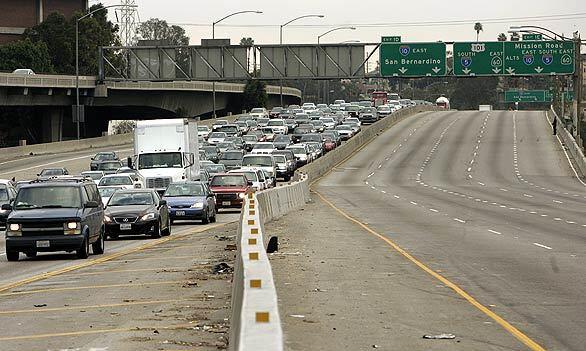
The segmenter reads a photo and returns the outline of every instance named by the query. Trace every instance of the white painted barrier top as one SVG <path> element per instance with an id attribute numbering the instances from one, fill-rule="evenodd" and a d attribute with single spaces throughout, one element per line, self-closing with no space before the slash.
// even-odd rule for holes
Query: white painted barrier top
<path id="1" fill-rule="evenodd" d="M 241 309 L 238 351 L 245 351 L 283 351 L 283 335 L 278 308 L 277 295 L 269 259 L 263 244 L 263 236 L 259 213 L 258 203 L 256 194 L 252 193 L 247 195 L 243 208 L 241 245 L 244 284 Z"/>

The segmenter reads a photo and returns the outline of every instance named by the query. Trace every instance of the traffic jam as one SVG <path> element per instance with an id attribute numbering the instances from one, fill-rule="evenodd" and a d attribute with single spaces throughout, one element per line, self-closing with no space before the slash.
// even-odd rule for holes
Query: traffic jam
<path id="1" fill-rule="evenodd" d="M 197 221 L 203 224 L 214 223 L 222 212 L 240 211 L 246 193 L 269 189 L 292 179 L 297 169 L 316 160 L 359 133 L 363 125 L 373 123 L 392 114 L 399 109 L 421 103 L 385 94 L 383 103 L 368 100 L 348 103 L 338 99 L 332 105 L 307 103 L 271 109 L 255 108 L 231 121 L 224 119 L 215 120 L 211 126 L 199 125 L 195 121 L 179 119 L 138 121 L 134 130 L 133 156 L 123 159 L 115 152 L 100 152 L 90 159 L 87 171 L 71 175 L 66 168 L 45 168 L 33 179 L 0 180 L 0 228 L 5 230 L 6 257 L 8 261 L 37 257 L 38 253 L 66 251 L 83 260 L 91 254 L 98 255 L 105 253 L 107 240 L 120 240 L 122 236 L 143 235 L 149 239 L 171 235 L 174 224 L 187 221 Z"/>

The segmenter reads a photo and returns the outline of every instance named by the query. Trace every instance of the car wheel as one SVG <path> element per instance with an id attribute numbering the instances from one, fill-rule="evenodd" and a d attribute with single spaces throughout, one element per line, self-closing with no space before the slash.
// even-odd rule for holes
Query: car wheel
<path id="1" fill-rule="evenodd" d="M 28 258 L 32 258 L 37 257 L 37 252 L 35 251 L 28 251 L 30 252 L 25 252 L 25 254 Z"/>
<path id="2" fill-rule="evenodd" d="M 17 251 L 6 251 L 6 256 L 8 261 L 18 261 L 19 259 L 19 252 Z"/>
<path id="3" fill-rule="evenodd" d="M 76 254 L 77 258 L 82 259 L 87 259 L 89 255 L 89 239 L 90 238 L 86 237 L 83 242 L 81 246 L 77 251 L 76 249 Z"/>
<path id="4" fill-rule="evenodd" d="M 168 236 L 171 235 L 171 227 L 172 223 L 170 219 L 170 217 L 168 220 L 167 227 L 166 229 L 162 231 L 162 235 L 164 236 Z"/>
<path id="5" fill-rule="evenodd" d="M 285 182 L 289 182 L 291 178 L 291 175 L 288 174 L 284 176 L 284 180 Z"/>
<path id="6" fill-rule="evenodd" d="M 154 238 L 160 238 L 161 236 L 161 224 L 159 221 L 157 227 L 156 225 L 155 231 L 151 236 Z"/>
<path id="7" fill-rule="evenodd" d="M 98 239 L 95 243 L 92 244 L 92 250 L 93 254 L 99 255 L 104 253 L 105 243 L 104 233 L 103 228 L 100 233 L 100 235 Z"/>
<path id="8" fill-rule="evenodd" d="M 206 212 L 204 218 L 202 220 L 202 224 L 209 224 L 210 222 L 210 215 L 208 210 L 206 208 Z"/>

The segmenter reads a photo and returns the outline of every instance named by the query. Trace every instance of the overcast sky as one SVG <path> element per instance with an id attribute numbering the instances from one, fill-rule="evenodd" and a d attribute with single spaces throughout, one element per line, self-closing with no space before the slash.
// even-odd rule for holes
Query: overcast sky
<path id="1" fill-rule="evenodd" d="M 509 26 L 522 24 L 543 26 L 570 36 L 572 32 L 578 30 L 586 37 L 586 0 L 507 0 L 475 1 L 453 0 L 448 1 L 426 0 L 400 1 L 292 0 L 257 0 L 239 1 L 217 0 L 213 1 L 193 0 L 136 0 L 141 21 L 154 17 L 164 19 L 173 24 L 180 24 L 186 29 L 192 45 L 198 45 L 201 38 L 211 38 L 211 22 L 230 13 L 243 10 L 262 10 L 264 14 L 244 14 L 232 17 L 216 26 L 216 38 L 230 38 L 236 45 L 242 37 L 252 37 L 256 44 L 273 44 L 279 42 L 279 25 L 297 16 L 308 14 L 324 14 L 325 18 L 306 18 L 286 27 L 284 33 L 284 43 L 315 43 L 319 34 L 338 26 L 356 26 L 357 30 L 345 30 L 334 32 L 322 38 L 323 43 L 337 43 L 348 40 L 358 40 L 362 42 L 379 42 L 382 35 L 401 35 L 403 41 L 458 41 L 475 40 L 476 34 L 472 28 L 475 21 L 483 21 L 484 31 L 480 33 L 480 40 L 496 40 L 498 33 L 507 32 Z M 574 14 L 562 20 L 549 18 L 505 20 L 512 17 L 555 16 Z M 418 22 L 467 21 L 463 24 L 412 25 Z M 101 2 L 108 5 L 119 4 L 121 0 L 90 0 L 90 4 Z M 499 19 L 505 19 L 502 24 L 493 22 Z"/>

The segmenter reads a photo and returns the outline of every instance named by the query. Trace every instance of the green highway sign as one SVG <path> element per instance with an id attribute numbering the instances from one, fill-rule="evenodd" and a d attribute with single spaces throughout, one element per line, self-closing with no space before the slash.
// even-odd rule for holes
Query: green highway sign
<path id="1" fill-rule="evenodd" d="M 389 77 L 393 76 L 404 77 L 433 76 L 446 76 L 446 44 L 441 42 L 425 43 L 391 43 L 383 42 L 380 47 L 379 51 L 380 57 L 380 72 L 383 77 Z"/>
<path id="2" fill-rule="evenodd" d="M 522 40 L 527 41 L 541 41 L 542 39 L 542 34 L 536 33 L 532 33 L 534 34 L 523 34 L 522 36 Z"/>
<path id="3" fill-rule="evenodd" d="M 482 76 L 503 74 L 504 70 L 504 54 L 502 42 L 459 42 L 453 44 L 454 58 L 454 75 L 459 76 Z"/>
<path id="4" fill-rule="evenodd" d="M 504 46 L 504 69 L 507 75 L 545 75 L 568 74 L 574 73 L 574 52 L 575 44 L 571 41 L 514 41 L 512 42 L 503 42 Z"/>
<path id="5" fill-rule="evenodd" d="M 381 38 L 381 42 L 384 43 L 397 43 L 401 42 L 401 36 L 384 36 Z"/>
<path id="6" fill-rule="evenodd" d="M 510 90 L 504 92 L 505 103 L 522 102 L 553 102 L 553 96 L 549 90 Z"/>
<path id="7" fill-rule="evenodd" d="M 454 76 L 518 75 L 562 75 L 574 73 L 574 43 L 570 41 L 514 41 L 510 42 L 473 42 L 454 43 Z"/>

